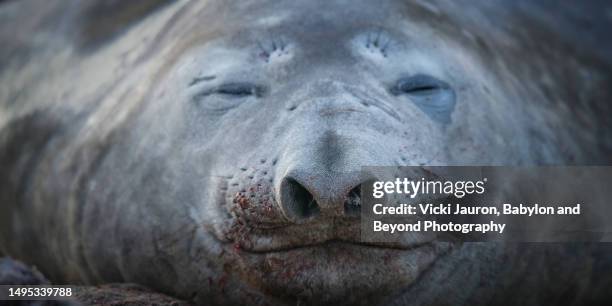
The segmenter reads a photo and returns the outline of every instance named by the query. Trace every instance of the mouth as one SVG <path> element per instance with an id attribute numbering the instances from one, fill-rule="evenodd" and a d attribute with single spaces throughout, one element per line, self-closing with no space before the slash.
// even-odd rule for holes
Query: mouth
<path id="1" fill-rule="evenodd" d="M 215 235 L 221 243 L 231 244 L 233 249 L 238 251 L 258 254 L 283 252 L 302 249 L 326 247 L 332 245 L 343 245 L 368 249 L 388 249 L 406 251 L 428 245 L 435 241 L 436 236 L 423 233 L 409 233 L 391 241 L 368 241 L 361 238 L 361 223 L 355 220 L 320 220 L 322 221 L 305 224 L 268 227 L 253 226 L 247 222 L 242 221 L 234 223 L 228 230 L 218 230 Z"/>
<path id="2" fill-rule="evenodd" d="M 306 243 L 259 244 L 249 249 L 234 250 L 238 271 L 239 277 L 248 284 L 274 296 L 298 296 L 314 303 L 331 304 L 357 304 L 376 295 L 375 293 L 394 294 L 413 284 L 438 260 L 451 250 L 451 245 L 428 240 L 418 244 L 393 244 L 369 243 L 345 239 L 335 238 L 326 240 L 319 240 Z M 326 297 L 318 302 L 317 297 Z M 304 292 L 306 287 L 309 293 Z"/>
<path id="3" fill-rule="evenodd" d="M 433 242 L 428 241 L 418 244 L 407 246 L 396 243 L 374 242 L 366 242 L 337 239 L 331 239 L 326 241 L 303 244 L 274 246 L 270 245 L 264 245 L 248 249 L 244 248 L 242 250 L 249 253 L 261 254 L 270 253 L 278 253 L 311 248 L 322 248 L 336 246 L 358 247 L 376 249 L 404 250 L 409 250 L 428 245 Z"/>

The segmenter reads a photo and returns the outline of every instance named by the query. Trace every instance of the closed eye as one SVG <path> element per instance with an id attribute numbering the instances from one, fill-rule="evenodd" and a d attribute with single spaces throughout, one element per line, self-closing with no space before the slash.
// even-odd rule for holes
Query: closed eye
<path id="1" fill-rule="evenodd" d="M 192 102 L 200 108 L 217 113 L 223 113 L 231 109 L 235 108 L 244 103 L 263 96 L 266 91 L 266 87 L 263 86 L 245 82 L 231 82 L 213 86 L 212 86 L 195 93 L 192 97 Z"/>
<path id="2" fill-rule="evenodd" d="M 236 83 L 228 83 L 222 84 L 212 88 L 210 88 L 198 93 L 194 96 L 194 100 L 199 100 L 202 98 L 213 95 L 225 96 L 230 97 L 234 97 L 238 98 L 251 96 L 260 97 L 265 93 L 265 87 L 249 83 L 238 82 Z"/>
<path id="3" fill-rule="evenodd" d="M 400 79 L 397 83 L 395 87 L 390 91 L 397 95 L 401 94 L 418 95 L 429 95 L 434 94 L 438 91 L 448 89 L 448 85 L 445 83 L 432 77 L 425 75 L 419 75 L 421 74 L 409 77 Z"/>
<path id="4" fill-rule="evenodd" d="M 228 84 L 223 84 L 214 89 L 213 88 L 213 93 L 222 95 L 241 96 L 254 96 L 259 97 L 263 94 L 264 90 L 262 86 L 260 86 L 248 83 L 226 83 Z"/>
<path id="5" fill-rule="evenodd" d="M 397 81 L 395 85 L 389 89 L 393 95 L 400 96 L 405 96 L 428 116 L 432 119 L 443 124 L 447 124 L 451 122 L 451 113 L 453 112 L 456 102 L 456 97 L 452 88 L 445 82 L 427 75 L 420 74 L 407 77 L 404 77 Z"/>
<path id="6" fill-rule="evenodd" d="M 414 86 L 409 88 L 405 88 L 401 90 L 404 92 L 409 93 L 425 93 L 430 91 L 440 89 L 436 86 L 430 85 L 424 85 L 420 86 Z"/>
<path id="7" fill-rule="evenodd" d="M 227 96 L 240 98 L 241 97 L 246 97 L 251 96 L 260 97 L 265 93 L 265 88 L 262 86 L 249 83 L 225 83 L 212 88 L 207 89 L 195 95 L 193 99 L 198 100 L 204 97 L 214 95 Z"/>

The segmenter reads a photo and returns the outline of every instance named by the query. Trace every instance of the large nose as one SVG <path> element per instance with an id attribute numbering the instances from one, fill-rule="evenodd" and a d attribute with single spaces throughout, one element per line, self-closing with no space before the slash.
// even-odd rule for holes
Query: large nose
<path id="1" fill-rule="evenodd" d="M 317 172 L 317 167 L 309 169 L 302 169 L 291 172 L 282 179 L 280 186 L 280 203 L 284 214 L 290 219 L 295 221 L 299 221 L 321 216 L 343 216 L 350 217 L 359 216 L 361 209 L 361 185 L 364 183 L 359 172 L 335 173 L 327 173 Z"/>

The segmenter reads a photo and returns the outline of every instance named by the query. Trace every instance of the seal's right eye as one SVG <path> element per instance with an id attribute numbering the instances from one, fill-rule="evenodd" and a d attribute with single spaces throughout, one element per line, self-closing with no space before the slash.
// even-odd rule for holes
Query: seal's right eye
<path id="1" fill-rule="evenodd" d="M 198 100 L 204 97 L 214 95 L 234 97 L 246 97 L 250 96 L 261 97 L 265 91 L 263 86 L 253 84 L 249 83 L 244 83 L 241 82 L 237 83 L 227 83 L 223 84 L 210 88 L 204 90 L 198 93 L 194 96 L 194 100 Z"/>
<path id="2" fill-rule="evenodd" d="M 223 84 L 214 89 L 214 93 L 222 95 L 228 95 L 240 97 L 247 96 L 254 96 L 259 97 L 263 95 L 264 89 L 262 86 L 246 83 L 226 83 L 228 84 Z"/>
<path id="3" fill-rule="evenodd" d="M 225 111 L 236 107 L 239 105 L 252 99 L 262 97 L 265 92 L 265 87 L 263 86 L 245 82 L 231 82 L 212 86 L 195 93 L 192 97 L 193 102 L 205 109 L 216 111 Z"/>

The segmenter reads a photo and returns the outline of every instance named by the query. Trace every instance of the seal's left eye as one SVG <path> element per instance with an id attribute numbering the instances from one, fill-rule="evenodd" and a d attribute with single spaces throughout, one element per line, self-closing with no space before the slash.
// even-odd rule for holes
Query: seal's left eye
<path id="1" fill-rule="evenodd" d="M 427 115 L 432 119 L 443 124 L 448 124 L 451 120 L 451 113 L 453 112 L 456 102 L 456 97 L 454 91 L 448 83 L 427 75 L 421 74 L 400 78 L 389 91 L 394 95 L 400 97 L 406 97 L 411 101 Z"/>
<path id="2" fill-rule="evenodd" d="M 250 96 L 254 96 L 258 97 L 262 96 L 264 92 L 264 88 L 258 85 L 247 83 L 229 83 L 220 85 L 214 89 L 210 92 L 221 95 L 227 95 L 239 97 Z"/>
<path id="3" fill-rule="evenodd" d="M 427 75 L 416 75 L 414 76 L 400 79 L 396 85 L 396 87 L 392 89 L 393 93 L 398 94 L 418 95 L 419 96 L 429 95 L 433 95 L 440 91 L 449 89 L 449 85 L 444 82 Z"/>

